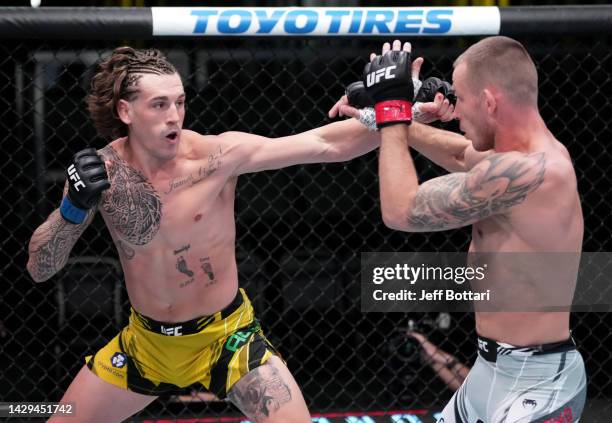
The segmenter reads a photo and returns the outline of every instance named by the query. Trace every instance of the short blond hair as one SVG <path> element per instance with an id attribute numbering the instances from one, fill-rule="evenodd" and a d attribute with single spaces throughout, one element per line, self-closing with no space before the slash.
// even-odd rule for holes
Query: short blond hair
<path id="1" fill-rule="evenodd" d="M 486 38 L 471 46 L 456 59 L 453 66 L 456 67 L 462 63 L 466 65 L 468 85 L 474 89 L 484 88 L 485 85 L 491 84 L 503 90 L 512 99 L 517 103 L 537 105 L 538 89 L 538 77 L 535 64 L 522 44 L 511 38 L 503 36 L 495 36 Z"/>

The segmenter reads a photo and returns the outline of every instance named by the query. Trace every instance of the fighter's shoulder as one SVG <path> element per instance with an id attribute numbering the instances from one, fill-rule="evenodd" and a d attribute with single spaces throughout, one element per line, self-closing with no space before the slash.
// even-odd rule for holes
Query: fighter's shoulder
<path id="1" fill-rule="evenodd" d="M 188 143 L 190 151 L 194 154 L 206 157 L 210 154 L 211 149 L 217 151 L 221 150 L 224 155 L 234 149 L 235 147 L 249 143 L 254 138 L 263 138 L 248 133 L 233 131 L 226 132 L 216 135 L 203 135 L 193 131 L 187 130 L 183 130 L 183 136 Z"/>
<path id="2" fill-rule="evenodd" d="M 536 172 L 541 173 L 545 172 L 547 165 L 547 155 L 543 152 L 523 153 L 518 151 L 496 152 L 492 151 L 482 152 L 482 157 L 472 166 L 471 171 L 477 173 L 484 171 L 488 174 L 502 176 L 510 173 L 514 174 L 523 172 L 529 169 Z"/>
<path id="3" fill-rule="evenodd" d="M 122 151 L 122 147 L 124 142 L 125 142 L 125 138 L 119 138 L 112 141 L 103 147 L 97 150 L 97 153 L 105 160 L 114 161 L 118 161 L 121 157 L 119 151 Z"/>

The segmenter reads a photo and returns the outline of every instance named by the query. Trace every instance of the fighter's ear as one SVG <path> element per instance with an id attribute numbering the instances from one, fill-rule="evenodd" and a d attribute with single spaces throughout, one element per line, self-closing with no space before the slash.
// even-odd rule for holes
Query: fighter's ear
<path id="1" fill-rule="evenodd" d="M 496 113 L 497 109 L 497 101 L 495 97 L 491 91 L 487 88 L 486 87 L 483 91 L 483 98 L 485 107 L 488 114 L 489 115 L 493 115 Z"/>
<path id="2" fill-rule="evenodd" d="M 122 122 L 127 125 L 131 124 L 131 106 L 128 101 L 124 99 L 120 99 L 116 106 L 116 111 L 117 115 Z"/>

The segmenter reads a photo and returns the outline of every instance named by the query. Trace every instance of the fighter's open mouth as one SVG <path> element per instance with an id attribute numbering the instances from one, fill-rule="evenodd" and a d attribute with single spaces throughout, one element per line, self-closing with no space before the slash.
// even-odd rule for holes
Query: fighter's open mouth
<path id="1" fill-rule="evenodd" d="M 178 132 L 172 132 L 167 135 L 166 134 L 166 139 L 167 138 L 173 141 L 178 137 Z"/>

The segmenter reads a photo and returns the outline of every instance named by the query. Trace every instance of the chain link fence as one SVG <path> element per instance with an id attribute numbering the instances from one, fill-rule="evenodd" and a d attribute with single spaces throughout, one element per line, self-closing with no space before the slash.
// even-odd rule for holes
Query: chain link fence
<path id="1" fill-rule="evenodd" d="M 85 110 L 84 98 L 95 63 L 119 44 L 163 49 L 182 74 L 188 99 L 185 127 L 203 133 L 215 134 L 232 129 L 273 137 L 304 131 L 328 123 L 327 110 L 343 93 L 343 86 L 357 79 L 370 52 L 380 50 L 381 39 L 204 39 L 196 41 L 125 41 L 121 43 L 4 41 L 0 46 L 0 193 L 2 298 L 0 316 L 5 329 L 0 331 L 0 399 L 4 401 L 58 401 L 87 356 L 109 341 L 127 321 L 129 307 L 116 252 L 99 215 L 74 248 L 69 265 L 49 281 L 36 285 L 25 271 L 28 241 L 34 230 L 61 201 L 65 167 L 75 152 L 89 145 L 100 149 L 106 142 L 97 137 Z M 468 229 L 426 234 L 394 232 L 383 225 L 379 209 L 376 151 L 346 163 L 300 166 L 239 177 L 236 206 L 238 264 L 241 284 L 248 291 L 267 334 L 287 361 L 313 413 L 354 410 L 440 410 L 453 393 L 417 355 L 397 339 L 411 319 L 436 344 L 470 366 L 476 356 L 473 315 L 455 312 L 449 318 L 435 314 L 364 313 L 360 312 L 360 252 L 373 251 L 466 251 L 470 235 Z M 575 162 L 585 220 L 585 251 L 612 251 L 612 150 L 608 145 L 610 138 L 612 49 L 609 38 L 536 38 L 521 39 L 539 67 L 541 111 L 550 129 L 568 148 Z M 606 313 L 573 314 L 572 327 L 587 366 L 589 402 L 609 403 L 612 393 L 610 366 L 612 316 Z M 192 388 L 155 402 L 135 418 L 217 415 L 237 411 L 225 403 L 198 401 Z M 438 76 L 450 80 L 453 60 L 476 38 L 440 38 L 414 41 L 415 52 L 427 58 L 421 76 Z M 415 161 L 423 180 L 442 174 L 441 170 L 417 155 Z M 457 131 L 455 122 L 445 127 Z"/>

